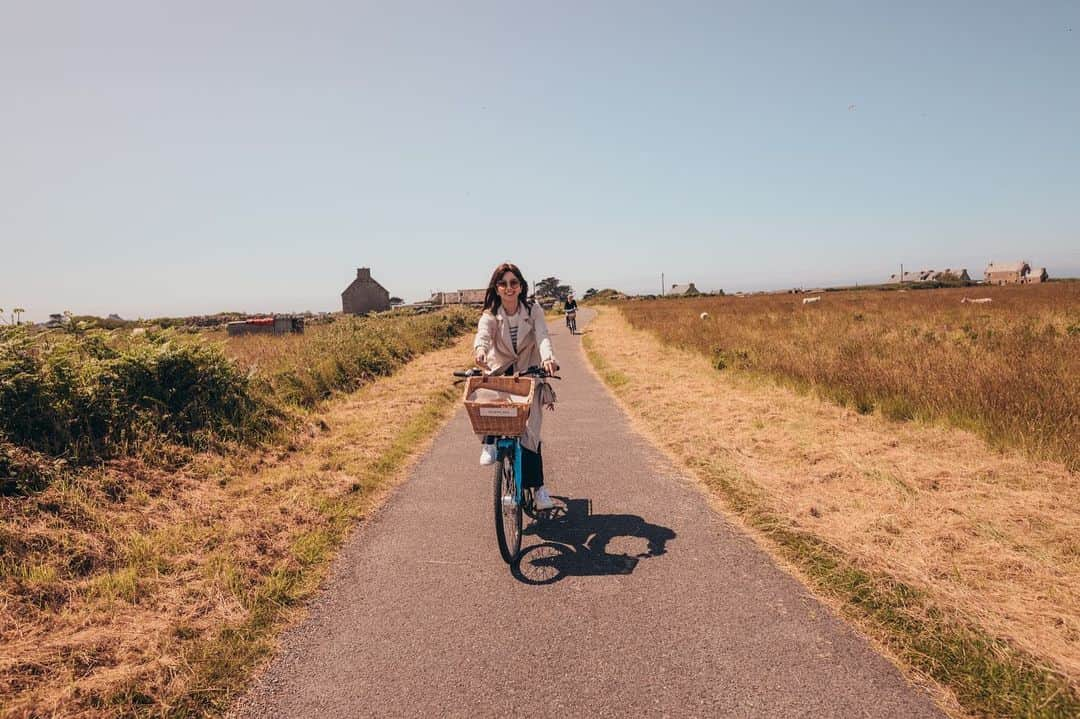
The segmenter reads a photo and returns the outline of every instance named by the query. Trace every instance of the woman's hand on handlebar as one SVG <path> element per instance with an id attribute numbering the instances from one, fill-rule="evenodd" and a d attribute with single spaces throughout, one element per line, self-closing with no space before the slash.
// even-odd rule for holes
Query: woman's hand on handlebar
<path id="1" fill-rule="evenodd" d="M 556 373 L 559 369 L 559 365 L 553 360 L 546 360 L 542 362 L 542 368 L 548 375 L 557 377 Z M 554 403 L 548 403 L 544 406 L 550 411 L 554 411 L 555 407 Z"/>

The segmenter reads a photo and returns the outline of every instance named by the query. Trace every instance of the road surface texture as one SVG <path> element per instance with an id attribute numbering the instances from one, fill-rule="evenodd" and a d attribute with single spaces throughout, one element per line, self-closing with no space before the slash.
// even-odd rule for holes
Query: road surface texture
<path id="1" fill-rule="evenodd" d="M 558 409 L 545 417 L 543 454 L 549 489 L 564 502 L 565 514 L 525 535 L 520 569 L 513 571 L 500 559 L 493 530 L 492 468 L 478 466 L 479 445 L 460 410 L 385 507 L 348 541 L 307 619 L 285 634 L 280 654 L 231 713 L 236 717 L 486 716 L 941 717 L 929 697 L 906 682 L 900 673 L 736 528 L 710 508 L 705 497 L 668 460 L 632 430 L 622 412 L 587 367 L 579 340 L 553 321 L 552 333 L 564 380 L 557 384 Z"/>

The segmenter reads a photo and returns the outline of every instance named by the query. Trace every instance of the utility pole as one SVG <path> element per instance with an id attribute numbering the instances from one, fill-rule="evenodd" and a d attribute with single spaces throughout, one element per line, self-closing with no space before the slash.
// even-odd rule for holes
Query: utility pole
<path id="1" fill-rule="evenodd" d="M 664 273 L 662 271 L 661 276 L 661 296 L 664 296 L 666 293 L 666 289 Z"/>
<path id="2" fill-rule="evenodd" d="M 903 263 L 901 263 L 900 266 L 899 284 L 903 285 L 904 279 L 904 274 Z"/>

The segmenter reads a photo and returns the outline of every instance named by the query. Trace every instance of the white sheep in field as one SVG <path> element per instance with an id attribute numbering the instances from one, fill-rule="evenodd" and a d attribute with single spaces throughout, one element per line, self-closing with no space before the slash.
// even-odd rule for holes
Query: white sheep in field
<path id="1" fill-rule="evenodd" d="M 970 299 L 966 297 L 961 299 L 961 303 L 986 304 L 992 302 L 992 298 L 986 298 Z"/>
<path id="2" fill-rule="evenodd" d="M 703 320 L 707 320 L 711 317 L 710 316 L 708 312 L 702 312 L 700 315 L 700 319 Z"/>
<path id="3" fill-rule="evenodd" d="M 819 296 L 812 297 L 807 297 L 802 299 L 802 304 L 805 305 L 819 302 L 822 298 Z"/>

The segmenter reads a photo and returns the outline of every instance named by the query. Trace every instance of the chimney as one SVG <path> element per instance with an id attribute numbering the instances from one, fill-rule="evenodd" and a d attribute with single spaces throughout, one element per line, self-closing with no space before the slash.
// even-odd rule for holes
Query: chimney
<path id="1" fill-rule="evenodd" d="M 371 274 L 369 268 L 357 268 L 357 279 L 364 280 L 371 280 Z"/>

